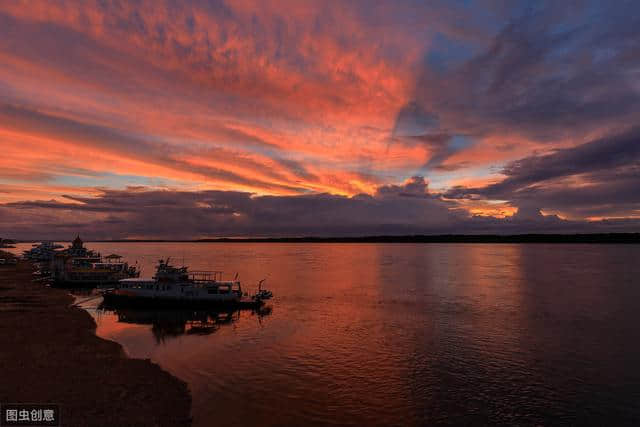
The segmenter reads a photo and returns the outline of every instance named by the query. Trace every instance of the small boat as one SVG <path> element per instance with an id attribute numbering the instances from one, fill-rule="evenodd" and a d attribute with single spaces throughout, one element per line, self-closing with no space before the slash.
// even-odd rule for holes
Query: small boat
<path id="1" fill-rule="evenodd" d="M 14 244 L 16 242 L 10 239 L 6 239 L 0 238 L 0 249 L 5 248 L 15 248 Z"/>
<path id="2" fill-rule="evenodd" d="M 156 274 L 151 278 L 129 278 L 120 280 L 115 288 L 103 291 L 104 302 L 110 304 L 154 305 L 171 306 L 222 306 L 244 308 L 257 308 L 263 304 L 264 300 L 272 297 L 272 292 L 261 289 L 262 281 L 259 285 L 259 292 L 251 296 L 242 290 L 241 282 L 234 280 L 222 280 L 222 271 L 197 271 L 189 272 L 187 267 L 173 267 L 168 260 L 159 260 L 156 270 Z"/>
<path id="3" fill-rule="evenodd" d="M 32 245 L 32 248 L 23 252 L 23 258 L 31 261 L 40 262 L 51 262 L 56 253 L 57 250 L 63 248 L 63 246 L 53 242 L 45 241 L 43 243 L 37 244 Z"/>

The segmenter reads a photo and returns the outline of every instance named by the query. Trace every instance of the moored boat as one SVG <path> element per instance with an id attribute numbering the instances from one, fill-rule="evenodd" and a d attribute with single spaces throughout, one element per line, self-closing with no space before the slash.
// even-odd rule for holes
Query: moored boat
<path id="1" fill-rule="evenodd" d="M 15 241 L 10 239 L 6 239 L 0 238 L 0 249 L 5 248 L 15 248 Z"/>
<path id="2" fill-rule="evenodd" d="M 175 267 L 169 264 L 169 259 L 159 261 L 155 275 L 151 278 L 128 278 L 119 281 L 115 288 L 103 291 L 104 303 L 117 304 L 174 306 L 219 306 L 255 308 L 261 306 L 265 300 L 272 296 L 271 292 L 261 289 L 254 295 L 250 295 L 242 290 L 241 283 L 237 280 L 222 280 L 222 271 L 197 271 L 189 272 L 187 267 Z"/>
<path id="3" fill-rule="evenodd" d="M 115 285 L 120 279 L 135 278 L 139 276 L 139 272 L 137 268 L 125 262 L 121 262 L 121 257 L 115 253 L 104 258 L 98 253 L 84 247 L 82 240 L 78 236 L 67 249 L 55 252 L 51 264 L 51 277 L 55 286 L 64 287 L 89 287 Z"/>
<path id="4" fill-rule="evenodd" d="M 49 241 L 44 241 L 39 244 L 33 244 L 31 249 L 23 251 L 23 258 L 30 261 L 37 262 L 51 262 L 56 253 L 57 250 L 63 248 L 63 246 Z"/>

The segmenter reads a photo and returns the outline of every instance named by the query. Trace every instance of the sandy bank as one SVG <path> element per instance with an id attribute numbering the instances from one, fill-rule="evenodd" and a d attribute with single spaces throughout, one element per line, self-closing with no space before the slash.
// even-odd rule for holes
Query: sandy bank
<path id="1" fill-rule="evenodd" d="M 150 361 L 126 358 L 119 344 L 96 337 L 94 333 L 96 325 L 90 315 L 83 310 L 71 307 L 72 299 L 65 291 L 47 288 L 40 284 L 31 282 L 31 266 L 22 261 L 16 266 L 0 265 L 0 403 L 53 403 L 60 406 L 62 426 L 190 426 L 190 397 L 186 384 L 161 369 Z"/>

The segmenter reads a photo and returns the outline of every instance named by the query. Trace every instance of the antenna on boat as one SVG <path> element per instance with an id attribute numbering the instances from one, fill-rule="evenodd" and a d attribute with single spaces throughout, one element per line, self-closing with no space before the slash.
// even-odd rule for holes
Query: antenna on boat
<path id="1" fill-rule="evenodd" d="M 234 281 L 236 281 L 238 277 L 239 273 L 237 271 L 234 277 Z"/>

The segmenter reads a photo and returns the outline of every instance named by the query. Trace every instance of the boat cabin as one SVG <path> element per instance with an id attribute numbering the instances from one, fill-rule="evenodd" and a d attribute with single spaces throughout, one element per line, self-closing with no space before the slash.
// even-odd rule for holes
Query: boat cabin
<path id="1" fill-rule="evenodd" d="M 238 294 L 242 294 L 240 282 L 236 281 L 203 281 L 199 282 L 195 281 L 173 282 L 144 278 L 129 278 L 118 281 L 117 289 L 127 290 L 146 291 L 157 293 L 173 293 L 177 294 L 192 293 L 205 293 L 211 295 Z"/>

